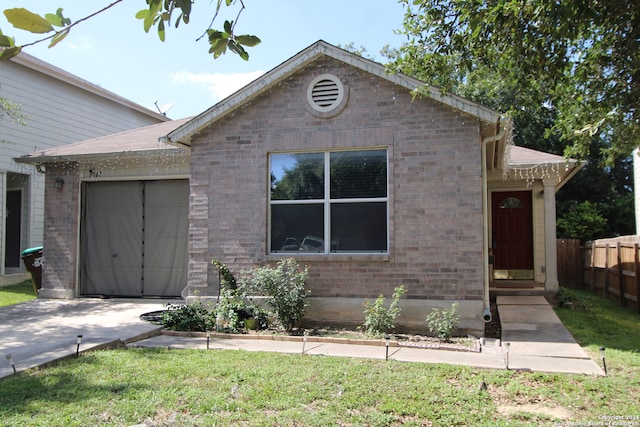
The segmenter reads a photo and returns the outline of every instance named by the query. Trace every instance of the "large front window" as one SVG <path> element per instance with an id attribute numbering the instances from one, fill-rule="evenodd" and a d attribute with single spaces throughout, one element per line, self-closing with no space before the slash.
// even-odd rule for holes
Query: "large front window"
<path id="1" fill-rule="evenodd" d="M 387 150 L 370 150 L 274 154 L 270 156 L 271 185 L 270 190 L 270 253 L 339 253 L 383 253 L 388 251 L 388 208 Z"/>

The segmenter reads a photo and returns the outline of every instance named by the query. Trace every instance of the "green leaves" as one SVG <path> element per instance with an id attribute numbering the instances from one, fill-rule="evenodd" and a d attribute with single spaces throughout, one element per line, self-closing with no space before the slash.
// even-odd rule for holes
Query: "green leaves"
<path id="1" fill-rule="evenodd" d="M 36 34 L 46 34 L 52 32 L 55 34 L 42 40 L 50 39 L 49 48 L 55 46 L 69 34 L 73 22 L 69 19 L 64 17 L 62 8 L 58 8 L 55 14 L 49 12 L 43 17 L 24 8 L 14 8 L 3 11 L 7 19 L 15 28 L 27 31 Z M 19 54 L 22 50 L 22 46 L 15 46 L 15 40 L 6 36 L 0 34 L 0 61 L 9 59 Z M 63 28 L 57 32 L 55 27 Z"/>
<path id="2" fill-rule="evenodd" d="M 15 46 L 15 42 L 13 38 L 6 36 L 0 31 L 0 61 L 7 60 L 19 54 L 22 48 Z"/>
<path id="3" fill-rule="evenodd" d="M 136 13 L 136 18 L 143 21 L 143 29 L 148 33 L 155 25 L 160 40 L 165 42 L 167 29 L 172 23 L 173 12 L 179 11 L 179 15 L 174 25 L 177 29 L 181 22 L 188 24 L 192 10 L 192 0 L 147 0 L 149 8 L 141 10 Z M 225 19 L 222 30 L 210 28 L 206 30 L 205 34 L 209 41 L 209 53 L 213 55 L 214 59 L 218 58 L 229 50 L 245 60 L 249 60 L 249 55 L 245 48 L 257 46 L 262 41 L 255 35 L 235 35 L 234 31 L 237 20 L 235 21 Z M 223 3 L 228 7 L 234 4 L 233 0 L 217 0 L 215 13 L 212 22 L 216 19 Z M 237 16 L 244 10 L 244 5 Z"/>
<path id="4" fill-rule="evenodd" d="M 52 24 L 46 19 L 37 14 L 31 12 L 23 8 L 14 8 L 5 10 L 4 13 L 8 21 L 16 28 L 28 31 L 34 33 L 42 34 L 54 31 Z"/>
<path id="5" fill-rule="evenodd" d="M 618 156 L 627 156 L 640 140 L 640 110 L 636 107 L 640 95 L 640 57 L 637 53 L 640 36 L 640 11 L 633 2 L 621 2 L 617 0 L 604 0 L 595 7 L 590 3 L 576 0 L 532 0 L 524 2 L 520 0 L 457 1 L 450 0 L 401 0 L 407 6 L 402 33 L 408 37 L 408 43 L 401 48 L 401 59 L 393 65 L 396 70 L 411 74 L 429 83 L 453 91 L 462 86 L 470 74 L 483 66 L 500 75 L 500 86 L 518 87 L 517 98 L 527 102 L 513 107 L 537 108 L 541 105 L 550 105 L 556 117 L 548 129 L 548 134 L 556 135 L 573 145 L 572 153 L 584 154 L 594 138 L 608 141 L 611 147 L 602 153 L 602 158 L 610 163 Z"/>
<path id="6" fill-rule="evenodd" d="M 49 13 L 42 15 L 30 11 L 24 8 L 15 8 L 3 10 L 8 22 L 16 28 L 36 34 L 51 34 L 35 41 L 24 45 L 16 45 L 14 40 L 0 33 L 0 60 L 7 60 L 17 55 L 25 47 L 49 40 L 49 48 L 55 46 L 67 37 L 72 27 L 103 12 L 124 0 L 115 0 L 107 6 L 98 11 L 83 18 L 74 23 L 63 15 L 63 8 L 58 8 L 55 13 Z M 202 34 L 208 36 L 210 47 L 209 51 L 216 59 L 228 50 L 236 54 L 245 60 L 249 60 L 249 55 L 245 48 L 257 46 L 261 41 L 257 36 L 245 34 L 241 35 L 235 35 L 235 29 L 238 19 L 245 8 L 243 2 L 237 2 L 233 0 L 215 0 L 216 7 L 211 23 L 215 22 L 222 6 L 231 7 L 239 6 L 235 21 L 229 20 L 224 21 L 223 30 L 217 30 L 210 27 Z M 177 29 L 181 23 L 188 24 L 195 0 L 146 0 L 147 8 L 139 11 L 134 15 L 136 19 L 143 21 L 143 30 L 148 33 L 155 27 L 160 41 L 165 41 L 167 29 L 173 24 Z"/>
<path id="7" fill-rule="evenodd" d="M 252 47 L 258 45 L 261 41 L 257 36 L 249 35 L 245 35 L 233 36 L 233 21 L 225 21 L 224 26 L 224 31 L 220 31 L 211 29 L 207 31 L 210 45 L 209 53 L 213 55 L 215 60 L 229 49 L 232 52 L 238 55 L 245 60 L 249 60 L 249 55 L 246 51 L 243 46 Z"/>

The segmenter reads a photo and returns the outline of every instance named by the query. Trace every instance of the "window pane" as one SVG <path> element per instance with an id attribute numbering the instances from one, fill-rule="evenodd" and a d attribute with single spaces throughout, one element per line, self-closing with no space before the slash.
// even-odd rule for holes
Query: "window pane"
<path id="1" fill-rule="evenodd" d="M 284 205 L 271 205 L 271 252 L 324 252 L 323 242 L 324 230 L 324 209 L 322 204 L 288 204 Z"/>
<path id="2" fill-rule="evenodd" d="M 319 199 L 324 198 L 324 153 L 298 153 L 296 154 L 275 154 L 271 155 L 271 200 L 296 200 Z"/>
<path id="3" fill-rule="evenodd" d="M 332 199 L 387 197 L 387 171 L 386 150 L 362 150 L 364 151 L 334 152 L 330 154 L 330 180 L 331 186 L 330 193 Z"/>
<path id="4" fill-rule="evenodd" d="M 501 209 L 510 208 L 523 208 L 523 206 L 522 202 L 518 199 L 514 197 L 508 197 L 501 202 L 499 206 Z"/>
<path id="5" fill-rule="evenodd" d="M 366 251 L 387 252 L 387 202 L 376 202 L 374 203 L 335 203 L 331 205 L 331 227 L 332 239 L 331 252 L 356 251 Z"/>

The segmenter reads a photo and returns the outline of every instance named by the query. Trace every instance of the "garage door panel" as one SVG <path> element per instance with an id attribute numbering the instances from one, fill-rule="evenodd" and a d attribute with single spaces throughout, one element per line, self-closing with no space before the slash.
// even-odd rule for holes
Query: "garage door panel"
<path id="1" fill-rule="evenodd" d="M 85 294 L 116 295 L 124 295 L 131 296 L 140 295 L 140 276 L 142 271 L 142 187 L 140 182 L 100 182 L 86 186 L 85 203 L 85 232 L 83 238 L 83 288 Z"/>
<path id="2" fill-rule="evenodd" d="M 147 182 L 145 194 L 145 248 L 144 271 L 144 296 L 178 296 L 187 284 L 188 246 L 187 242 L 189 189 L 187 180 Z"/>
<path id="3" fill-rule="evenodd" d="M 188 226 L 188 198 L 189 188 L 187 179 L 166 181 L 104 182 L 86 184 L 84 198 L 84 228 L 82 248 L 82 293 L 86 295 L 131 296 L 179 296 L 186 283 L 188 260 L 187 238 Z"/>

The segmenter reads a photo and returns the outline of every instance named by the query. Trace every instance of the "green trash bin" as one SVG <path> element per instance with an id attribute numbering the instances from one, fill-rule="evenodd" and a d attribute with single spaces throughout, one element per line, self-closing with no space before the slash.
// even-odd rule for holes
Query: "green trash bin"
<path id="1" fill-rule="evenodd" d="M 42 276 L 43 254 L 43 247 L 35 247 L 24 250 L 21 254 L 21 258 L 23 261 L 27 270 L 31 274 L 35 295 L 37 296 L 42 286 Z"/>

